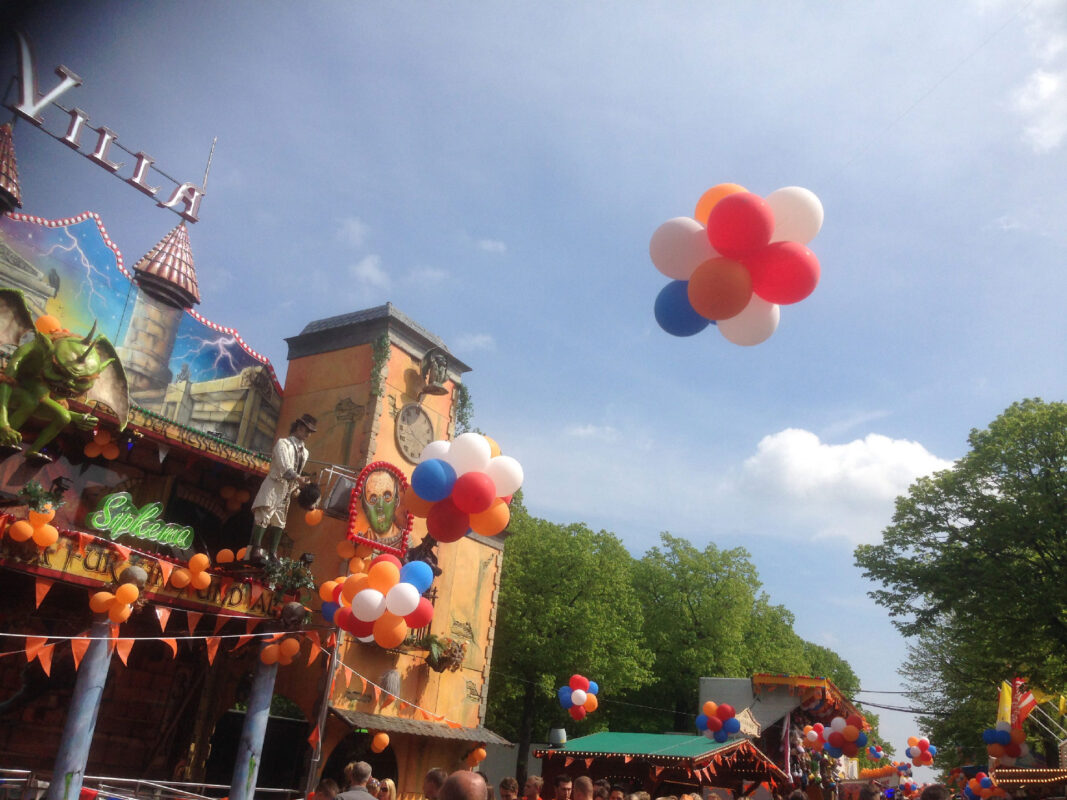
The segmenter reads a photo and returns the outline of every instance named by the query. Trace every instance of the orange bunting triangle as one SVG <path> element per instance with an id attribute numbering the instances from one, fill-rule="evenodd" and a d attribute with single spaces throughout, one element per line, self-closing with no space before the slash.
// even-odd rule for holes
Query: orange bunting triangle
<path id="1" fill-rule="evenodd" d="M 162 606 L 155 606 L 155 612 L 159 621 L 161 631 L 165 631 L 172 611 L 170 608 Z"/>
<path id="2" fill-rule="evenodd" d="M 322 651 L 322 648 L 316 643 L 312 641 L 310 649 L 307 665 L 310 666 L 318 658 Z"/>
<path id="3" fill-rule="evenodd" d="M 624 763 L 627 764 L 631 762 L 632 760 L 632 756 L 624 756 Z"/>
<path id="4" fill-rule="evenodd" d="M 231 649 L 230 653 L 235 651 L 253 639 L 252 635 L 243 635 L 239 637 L 239 638 L 235 646 Z"/>
<path id="5" fill-rule="evenodd" d="M 186 611 L 188 628 L 190 636 L 195 635 L 196 628 L 203 615 L 204 614 L 198 612 Z"/>
<path id="6" fill-rule="evenodd" d="M 130 547 L 111 542 L 111 545 L 122 558 L 124 560 L 128 560 L 131 552 L 131 548 Z"/>
<path id="7" fill-rule="evenodd" d="M 165 586 L 169 583 L 171 575 L 176 566 L 168 561 L 161 559 L 157 561 L 160 570 L 162 581 L 162 585 Z"/>
<path id="8" fill-rule="evenodd" d="M 381 701 L 381 705 L 382 709 L 387 708 L 396 699 L 395 695 L 388 692 L 383 692 L 384 696 Z"/>
<path id="9" fill-rule="evenodd" d="M 402 713 L 411 707 L 406 701 L 400 701 L 398 704 L 398 713 Z"/>
<path id="10" fill-rule="evenodd" d="M 317 725 L 309 736 L 307 741 L 312 748 L 317 747 L 320 737 L 320 733 Z"/>
<path id="11" fill-rule="evenodd" d="M 54 643 L 41 648 L 39 652 L 38 650 L 37 658 L 42 668 L 46 674 L 50 676 L 50 672 L 52 661 L 53 652 L 55 645 Z"/>
<path id="12" fill-rule="evenodd" d="M 564 766 L 566 767 L 570 766 L 574 761 L 575 759 L 572 757 L 568 757 L 565 759 Z"/>
<path id="13" fill-rule="evenodd" d="M 327 641 L 327 648 L 331 649 L 336 646 L 337 640 L 336 636 L 336 632 L 331 632 L 329 637 Z"/>
<path id="14" fill-rule="evenodd" d="M 164 637 L 158 640 L 166 644 L 171 648 L 172 652 L 172 658 L 176 658 L 178 646 L 176 638 Z"/>
<path id="15" fill-rule="evenodd" d="M 366 693 L 367 689 L 367 685 L 368 683 L 365 678 L 360 675 L 359 677 L 361 682 L 361 693 Z"/>
<path id="16" fill-rule="evenodd" d="M 124 638 L 116 640 L 115 645 L 116 652 L 117 652 L 124 665 L 128 665 L 128 657 L 134 643 L 133 638 Z"/>
<path id="17" fill-rule="evenodd" d="M 380 687 L 375 684 L 372 684 L 373 688 L 374 700 L 374 704 L 377 705 L 381 700 L 381 691 Z"/>
<path id="18" fill-rule="evenodd" d="M 248 618 L 246 621 L 246 634 L 252 634 L 256 627 L 260 624 L 261 620 L 256 618 Z"/>
<path id="19" fill-rule="evenodd" d="M 224 597 L 227 593 L 230 586 L 234 583 L 234 579 L 228 577 L 226 578 L 220 578 L 219 587 L 220 595 Z"/>
<path id="20" fill-rule="evenodd" d="M 35 581 L 36 607 L 39 608 L 43 600 L 53 586 L 53 582 L 47 579 L 37 578 Z"/>
<path id="21" fill-rule="evenodd" d="M 226 616 L 220 616 L 217 616 L 214 628 L 214 633 L 218 634 L 221 629 L 226 625 L 229 620 Z"/>
<path id="22" fill-rule="evenodd" d="M 428 720 L 432 717 L 424 710 L 418 707 L 417 712 L 424 720 Z"/>
<path id="23" fill-rule="evenodd" d="M 89 534 L 80 532 L 76 533 L 77 543 L 77 548 L 80 556 L 84 559 L 88 544 L 95 538 Z"/>
<path id="24" fill-rule="evenodd" d="M 654 768 L 654 773 L 656 777 L 660 777 L 659 776 L 662 772 L 664 768 L 660 766 L 658 766 Z"/>
<path id="25" fill-rule="evenodd" d="M 587 769 L 591 766 L 594 760 L 593 758 L 588 758 L 586 759 L 585 760 L 585 764 Z"/>
<path id="26" fill-rule="evenodd" d="M 255 605 L 264 592 L 265 588 L 262 584 L 256 583 L 252 583 L 250 586 L 250 595 L 249 606 L 251 607 Z"/>
<path id="27" fill-rule="evenodd" d="M 312 630 L 305 633 L 306 638 L 315 645 L 321 647 L 321 639 L 319 635 L 318 631 Z"/>
<path id="28" fill-rule="evenodd" d="M 90 644 L 90 639 L 86 638 L 73 638 L 71 641 L 71 647 L 75 668 L 77 670 Z"/>
<path id="29" fill-rule="evenodd" d="M 27 663 L 33 661 L 47 642 L 47 637 L 39 637 L 27 636 L 25 650 Z"/>
<path id="30" fill-rule="evenodd" d="M 445 721 L 448 726 L 453 729 L 459 729 L 463 727 L 461 723 L 446 719 Z"/>
<path id="31" fill-rule="evenodd" d="M 207 655 L 209 664 L 213 664 L 221 639 L 219 636 L 207 637 L 206 643 Z"/>
<path id="32" fill-rule="evenodd" d="M 351 687 L 351 683 L 354 676 L 353 671 L 346 666 L 342 665 L 344 674 L 344 681 L 346 689 Z"/>

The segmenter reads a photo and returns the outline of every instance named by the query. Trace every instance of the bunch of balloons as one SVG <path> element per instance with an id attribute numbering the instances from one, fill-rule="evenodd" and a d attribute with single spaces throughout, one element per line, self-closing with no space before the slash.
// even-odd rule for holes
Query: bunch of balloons
<path id="1" fill-rule="evenodd" d="M 597 695 L 599 690 L 598 684 L 579 674 L 574 674 L 569 680 L 568 685 L 560 687 L 557 694 L 561 706 L 577 721 L 583 719 L 587 714 L 596 710 L 599 703 Z"/>
<path id="2" fill-rule="evenodd" d="M 9 536 L 15 541 L 22 542 L 32 539 L 35 545 L 42 550 L 52 546 L 58 541 L 59 535 L 58 529 L 50 524 L 56 513 L 51 504 L 42 506 L 40 510 L 29 508 L 26 520 L 20 520 L 12 523 L 8 531 Z"/>
<path id="3" fill-rule="evenodd" d="M 106 613 L 112 623 L 123 623 L 132 615 L 133 605 L 140 596 L 140 591 L 137 585 L 133 583 L 123 583 L 117 587 L 114 593 L 103 591 L 94 593 L 90 599 L 90 607 L 93 612 L 102 614 Z"/>
<path id="4" fill-rule="evenodd" d="M 101 456 L 108 460 L 112 460 L 117 459 L 120 454 L 120 448 L 109 431 L 102 429 L 96 429 L 93 435 L 93 440 L 85 445 L 83 449 L 83 454 L 90 458 Z"/>
<path id="5" fill-rule="evenodd" d="M 225 485 L 219 491 L 220 497 L 225 501 L 226 509 L 232 513 L 240 510 L 244 504 L 251 499 L 251 493 L 245 489 L 239 489 L 231 485 Z"/>
<path id="6" fill-rule="evenodd" d="M 929 742 L 928 738 L 909 737 L 906 751 L 906 755 L 912 759 L 913 766 L 930 766 L 937 752 L 937 748 Z"/>
<path id="7" fill-rule="evenodd" d="M 983 741 L 987 746 L 987 752 L 990 757 L 997 758 L 1000 765 L 1009 767 L 1015 765 L 1017 759 L 1026 756 L 1029 752 L 1025 732 L 1020 728 L 1012 728 L 1009 722 L 1003 721 L 997 723 L 995 728 L 988 728 L 984 730 L 982 735 Z"/>
<path id="8" fill-rule="evenodd" d="M 894 762 L 893 764 L 896 768 L 899 775 L 904 776 L 911 776 L 911 765 L 907 762 L 901 761 L 899 762 Z"/>
<path id="9" fill-rule="evenodd" d="M 702 707 L 702 713 L 697 716 L 696 721 L 697 731 L 706 737 L 711 738 L 720 743 L 726 742 L 730 735 L 740 732 L 740 721 L 736 716 L 735 709 L 728 703 L 717 704 L 712 701 L 706 701 Z"/>
<path id="10" fill-rule="evenodd" d="M 913 781 L 908 780 L 906 781 L 901 781 L 898 788 L 904 796 L 911 796 L 918 792 L 919 788 L 918 784 Z"/>
<path id="11" fill-rule="evenodd" d="M 286 637 L 276 644 L 268 644 L 263 647 L 260 654 L 260 659 L 266 665 L 277 664 L 284 666 L 291 664 L 295 656 L 299 653 L 301 645 L 299 639 L 295 637 Z"/>
<path id="12" fill-rule="evenodd" d="M 412 474 L 411 485 L 415 498 L 406 500 L 407 509 L 416 516 L 426 518 L 428 533 L 439 542 L 446 543 L 458 541 L 470 531 L 486 536 L 498 535 L 507 527 L 510 517 L 508 503 L 523 481 L 523 469 L 516 459 L 501 454 L 495 441 L 478 433 L 468 432 L 451 441 L 440 440 L 432 442 L 423 449 L 419 462 Z"/>
<path id="13" fill-rule="evenodd" d="M 846 718 L 838 716 L 833 718 L 828 728 L 819 723 L 805 727 L 803 733 L 804 745 L 815 751 L 825 749 L 828 755 L 836 758 L 843 755 L 853 758 L 857 756 L 862 748 L 868 745 L 868 736 L 863 730 L 864 720 L 859 714 L 853 714 Z"/>
<path id="14" fill-rule="evenodd" d="M 884 752 L 881 746 L 873 744 L 868 746 L 867 754 L 872 761 L 879 761 L 885 756 Z"/>
<path id="15" fill-rule="evenodd" d="M 654 232 L 650 244 L 650 257 L 658 270 L 673 280 L 658 294 L 654 309 L 656 320 L 666 332 L 676 336 L 692 336 L 714 322 L 722 335 L 734 344 L 749 346 L 763 342 L 773 334 L 779 322 L 780 305 L 796 303 L 811 294 L 820 278 L 820 265 L 814 254 L 805 246 L 820 231 L 824 211 L 816 194 L 797 186 L 781 188 L 763 198 L 734 183 L 713 186 L 699 199 L 694 218 L 678 217 L 667 221 Z"/>
<path id="16" fill-rule="evenodd" d="M 172 571 L 169 582 L 171 586 L 177 589 L 182 589 L 191 584 L 195 590 L 206 590 L 211 585 L 211 575 L 205 571 L 211 566 L 211 559 L 207 554 L 197 553 L 191 557 L 187 568 L 177 568 Z"/>
<path id="17" fill-rule="evenodd" d="M 433 583 L 433 571 L 424 561 L 413 561 L 403 564 L 394 556 L 383 553 L 370 561 L 365 572 L 356 572 L 346 577 L 324 582 L 319 588 L 319 595 L 323 600 L 321 612 L 325 620 L 333 623 L 362 642 L 374 642 L 381 647 L 389 649 L 398 647 L 405 639 L 409 630 L 424 627 L 433 619 L 433 605 L 423 595 Z"/>
<path id="18" fill-rule="evenodd" d="M 1006 796 L 1006 792 L 998 786 L 995 785 L 993 779 L 984 772 L 979 772 L 967 782 L 962 793 L 967 800 L 979 800 L 979 798 L 989 798 L 993 797 Z"/>

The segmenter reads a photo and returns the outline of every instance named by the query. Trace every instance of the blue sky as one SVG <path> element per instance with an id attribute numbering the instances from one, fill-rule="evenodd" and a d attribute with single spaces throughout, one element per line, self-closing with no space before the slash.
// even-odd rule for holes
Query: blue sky
<path id="1" fill-rule="evenodd" d="M 835 648 L 856 667 L 866 689 L 894 690 L 904 647 L 851 562 L 855 543 L 877 540 L 897 496 L 919 475 L 945 466 L 966 451 L 966 435 L 1024 396 L 1064 397 L 1064 139 L 1067 134 L 1067 7 L 1051 0 L 823 4 L 785 1 L 745 3 L 227 3 L 44 5 L 22 21 L 36 48 L 40 82 L 51 88 L 60 62 L 86 80 L 65 97 L 175 177 L 199 179 L 214 136 L 218 143 L 199 223 L 190 230 L 206 318 L 235 328 L 285 374 L 285 344 L 310 320 L 390 301 L 442 337 L 467 364 L 477 423 L 525 465 L 528 506 L 538 515 L 611 529 L 638 555 L 665 529 L 696 542 L 748 547 L 772 599 L 794 610 L 800 635 Z M 712 330 L 687 340 L 666 336 L 652 319 L 652 302 L 665 280 L 648 261 L 648 237 L 667 218 L 688 214 L 705 188 L 729 180 L 762 194 L 793 184 L 820 195 L 827 220 L 811 246 L 822 262 L 822 281 L 811 298 L 784 310 L 777 333 L 757 348 L 736 348 Z M 178 218 L 22 121 L 15 130 L 26 212 L 49 218 L 96 210 L 131 264 L 177 222 Z M 915 729 L 906 717 L 886 712 L 882 726 L 899 752 Z M 6 46 L 3 69 L 15 73 L 14 52 Z"/>

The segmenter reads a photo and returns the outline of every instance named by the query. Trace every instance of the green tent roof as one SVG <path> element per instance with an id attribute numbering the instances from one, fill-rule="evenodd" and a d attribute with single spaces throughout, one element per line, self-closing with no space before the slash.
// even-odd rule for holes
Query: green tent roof
<path id="1" fill-rule="evenodd" d="M 741 740 L 734 740 L 720 743 L 703 736 L 612 732 L 601 732 L 571 740 L 561 747 L 553 748 L 551 752 L 559 752 L 606 755 L 622 755 L 685 758 L 698 760 L 720 750 L 738 745 Z"/>

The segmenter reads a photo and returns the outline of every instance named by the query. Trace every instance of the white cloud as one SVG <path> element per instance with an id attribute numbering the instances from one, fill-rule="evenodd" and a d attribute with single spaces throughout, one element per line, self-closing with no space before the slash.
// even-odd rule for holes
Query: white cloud
<path id="1" fill-rule="evenodd" d="M 358 280 L 370 286 L 384 289 L 388 289 L 391 284 L 389 276 L 381 266 L 381 256 L 371 253 L 349 268 L 351 275 Z"/>
<path id="2" fill-rule="evenodd" d="M 460 351 L 496 351 L 496 343 L 494 338 L 491 334 L 483 333 L 476 333 L 474 334 L 465 334 L 458 336 L 455 342 L 456 349 Z"/>
<path id="3" fill-rule="evenodd" d="M 1060 0 L 1036 0 L 1025 8 L 1026 34 L 1031 52 L 1038 64 L 1023 84 L 1016 89 L 1012 98 L 1013 106 L 1025 122 L 1023 137 L 1036 153 L 1046 153 L 1059 147 L 1067 136 L 1067 9 Z"/>
<path id="4" fill-rule="evenodd" d="M 412 269 L 407 278 L 408 282 L 417 284 L 430 285 L 436 285 L 445 281 L 449 275 L 448 271 L 434 267 L 425 266 Z"/>
<path id="5" fill-rule="evenodd" d="M 609 425 L 601 425 L 585 424 L 583 425 L 573 425 L 566 428 L 564 432 L 567 436 L 582 439 L 598 439 L 607 442 L 617 441 L 619 433 L 617 429 Z"/>
<path id="6" fill-rule="evenodd" d="M 370 232 L 370 228 L 367 224 L 357 217 L 349 217 L 342 219 L 336 233 L 337 238 L 341 241 L 355 248 L 360 248 L 365 244 L 367 237 Z"/>
<path id="7" fill-rule="evenodd" d="M 507 247 L 503 241 L 491 239 L 479 239 L 476 243 L 476 247 L 484 252 L 497 253 L 506 253 Z"/>

